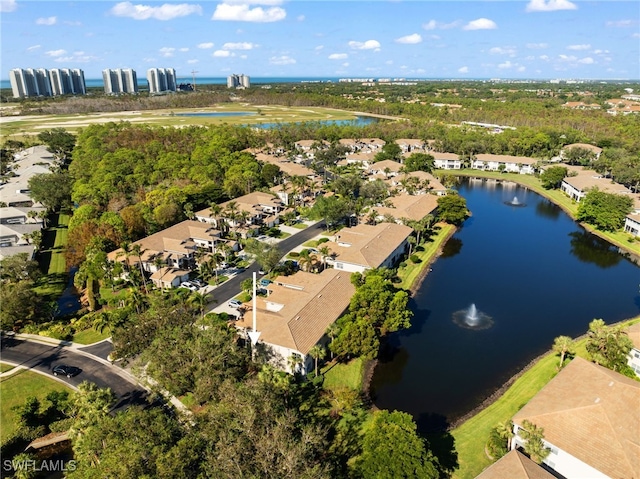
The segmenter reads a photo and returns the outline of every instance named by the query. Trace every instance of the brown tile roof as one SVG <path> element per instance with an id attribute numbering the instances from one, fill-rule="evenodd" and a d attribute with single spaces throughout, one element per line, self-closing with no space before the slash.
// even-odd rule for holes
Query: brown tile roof
<path id="1" fill-rule="evenodd" d="M 594 145 L 582 143 L 577 143 L 573 144 L 566 145 L 562 148 L 565 149 L 578 148 L 587 149 L 597 154 L 601 153 L 602 152 L 602 148 L 600 148 Z"/>
<path id="2" fill-rule="evenodd" d="M 266 343 L 282 346 L 298 351 L 304 355 L 323 337 L 328 326 L 337 320 L 349 306 L 351 297 L 355 292 L 355 288 L 351 283 L 349 273 L 333 269 L 325 269 L 321 274 L 314 274 L 300 271 L 291 276 L 277 278 L 269 287 L 270 293 L 268 297 L 257 299 L 257 330 L 261 332 L 260 340 Z M 239 327 L 252 328 L 251 303 L 247 303 L 248 309 L 243 318 L 235 324 Z M 279 311 L 267 311 L 267 302 L 283 305 Z"/>
<path id="3" fill-rule="evenodd" d="M 181 277 L 185 275 L 189 274 L 189 271 L 183 270 L 167 267 L 163 267 L 158 270 L 151 275 L 150 279 L 170 283 L 177 277 Z"/>
<path id="4" fill-rule="evenodd" d="M 274 207 L 282 207 L 282 202 L 275 194 L 256 191 L 249 194 L 221 203 L 220 204 L 223 210 L 232 202 L 236 203 L 238 211 L 247 211 L 250 213 L 256 213 L 256 208 L 260 205 L 268 205 Z M 195 216 L 204 217 L 210 217 L 210 207 L 197 212 Z"/>
<path id="5" fill-rule="evenodd" d="M 269 163 L 279 167 L 282 172 L 290 176 L 307 176 L 314 175 L 313 170 L 301 164 L 289 161 L 284 157 L 279 157 L 262 153 L 256 154 L 256 159 L 265 163 Z"/>
<path id="6" fill-rule="evenodd" d="M 592 170 L 581 169 L 576 172 L 578 172 L 577 176 L 568 176 L 563 179 L 563 181 L 580 191 L 585 191 L 597 187 L 598 189 L 609 193 L 630 195 L 631 191 L 623 185 L 616 183 L 608 178 L 604 178 L 598 173 Z"/>
<path id="7" fill-rule="evenodd" d="M 403 166 L 402 164 L 396 161 L 392 160 L 384 160 L 382 161 L 376 162 L 370 165 L 368 169 L 370 171 L 384 171 L 387 167 L 392 172 L 398 172 Z"/>
<path id="8" fill-rule="evenodd" d="M 580 358 L 576 357 L 514 416 L 513 422 L 519 425 L 526 419 L 544 429 L 545 440 L 612 478 L 619 479 L 640 478 L 640 382 L 631 379 Z"/>
<path id="9" fill-rule="evenodd" d="M 459 155 L 452 153 L 431 152 L 430 154 L 437 160 L 459 160 Z"/>
<path id="10" fill-rule="evenodd" d="M 406 173 L 400 176 L 394 178 L 398 184 L 401 179 L 409 177 L 413 177 L 417 178 L 422 182 L 428 179 L 430 188 L 435 191 L 446 191 L 447 189 L 438 179 L 431 174 L 423 171 L 413 171 L 415 172 Z"/>
<path id="11" fill-rule="evenodd" d="M 514 449 L 486 469 L 474 479 L 555 479 L 555 477 L 523 454 Z"/>
<path id="12" fill-rule="evenodd" d="M 336 237 L 337 242 L 330 242 L 326 243 L 330 250 L 336 254 L 335 259 L 343 262 L 361 265 L 372 268 L 377 268 L 401 245 L 412 232 L 412 229 L 406 226 L 394 223 L 382 223 L 375 225 L 360 224 L 354 227 L 340 230 Z M 342 246 L 338 243 L 349 244 L 351 246 Z"/>
<path id="13" fill-rule="evenodd" d="M 405 194 L 401 194 L 387 199 L 395 207 L 374 207 L 373 209 L 381 216 L 388 214 L 399 220 L 404 217 L 413 220 L 420 220 L 426 216 L 433 213 L 437 208 L 437 196 L 430 194 L 411 195 Z"/>

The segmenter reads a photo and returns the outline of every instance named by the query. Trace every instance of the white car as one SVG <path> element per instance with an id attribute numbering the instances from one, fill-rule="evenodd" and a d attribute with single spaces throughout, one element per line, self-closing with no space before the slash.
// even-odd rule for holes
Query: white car
<path id="1" fill-rule="evenodd" d="M 242 305 L 242 304 L 239 300 L 235 299 L 233 299 L 228 302 L 228 306 L 232 308 L 237 309 L 241 307 Z"/>
<path id="2" fill-rule="evenodd" d="M 198 290 L 198 287 L 190 282 L 188 281 L 184 281 L 186 282 L 181 283 L 179 287 L 188 289 L 192 291 L 194 291 Z"/>

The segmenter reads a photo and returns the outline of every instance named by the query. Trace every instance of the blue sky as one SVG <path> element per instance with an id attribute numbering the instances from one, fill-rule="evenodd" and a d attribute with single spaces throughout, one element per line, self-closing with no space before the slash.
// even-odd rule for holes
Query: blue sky
<path id="1" fill-rule="evenodd" d="M 160 1 L 40 1 L 0 0 L 1 78 L 6 79 L 11 68 L 83 68 L 86 78 L 99 78 L 104 68 L 135 68 L 142 79 L 150 67 L 174 67 L 179 78 L 188 78 L 195 69 L 200 77 L 243 73 L 253 77 L 289 77 L 522 78 L 640 79 L 640 1 L 527 0 L 523 1 L 417 1 L 387 0 L 325 1 L 241 0 L 164 2 Z"/>

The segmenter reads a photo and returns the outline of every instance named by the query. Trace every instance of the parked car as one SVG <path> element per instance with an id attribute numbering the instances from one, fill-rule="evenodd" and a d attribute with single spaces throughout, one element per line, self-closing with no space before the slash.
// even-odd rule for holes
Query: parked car
<path id="1" fill-rule="evenodd" d="M 265 235 L 259 235 L 257 238 L 257 240 L 264 241 L 268 239 L 269 238 Z"/>
<path id="2" fill-rule="evenodd" d="M 192 284 L 198 287 L 199 288 L 201 288 L 205 286 L 205 283 L 199 279 L 194 279 L 190 280 L 191 283 Z"/>
<path id="3" fill-rule="evenodd" d="M 235 299 L 233 299 L 228 302 L 228 306 L 236 309 L 241 307 L 242 305 L 242 304 L 239 300 Z"/>
<path id="4" fill-rule="evenodd" d="M 192 291 L 195 291 L 199 288 L 195 285 L 188 281 L 184 281 L 186 282 L 181 283 L 179 287 L 188 289 Z"/>
<path id="5" fill-rule="evenodd" d="M 54 367 L 52 371 L 54 376 L 62 375 L 70 378 L 80 373 L 81 369 L 73 366 L 61 364 Z"/>
<path id="6" fill-rule="evenodd" d="M 261 278 L 259 282 L 259 286 L 264 287 L 268 287 L 271 282 L 272 281 L 266 278 Z"/>

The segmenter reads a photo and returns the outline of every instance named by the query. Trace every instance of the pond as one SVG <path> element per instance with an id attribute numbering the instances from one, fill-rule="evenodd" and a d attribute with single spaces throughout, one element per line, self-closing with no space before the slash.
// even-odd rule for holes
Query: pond
<path id="1" fill-rule="evenodd" d="M 371 384 L 371 392 L 375 405 L 381 408 L 402 410 L 413 415 L 421 431 L 440 430 L 471 411 L 534 358 L 550 349 L 554 338 L 560 335 L 575 337 L 585 333 L 592 318 L 601 318 L 610 323 L 633 317 L 640 312 L 640 268 L 607 243 L 584 230 L 558 207 L 536 193 L 511 183 L 502 183 L 491 180 L 465 179 L 458 188 L 472 215 L 449 241 L 411 301 L 415 316 L 410 330 L 391 335 L 388 350 L 376 368 Z"/>

